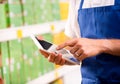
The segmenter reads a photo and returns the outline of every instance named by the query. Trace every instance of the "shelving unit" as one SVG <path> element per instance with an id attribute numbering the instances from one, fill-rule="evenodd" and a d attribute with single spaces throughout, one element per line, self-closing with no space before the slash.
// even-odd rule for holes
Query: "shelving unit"
<path id="1" fill-rule="evenodd" d="M 40 24 L 26 26 L 14 27 L 9 28 L 5 29 L 0 29 L 0 35 L 1 39 L 0 37 L 0 42 L 2 42 L 10 40 L 17 39 L 18 38 L 18 34 L 20 30 L 22 34 L 22 37 L 27 37 L 31 35 L 32 34 L 36 34 L 34 35 L 47 33 L 51 32 L 51 26 L 55 25 L 54 26 L 55 28 L 54 32 L 56 32 L 56 33 L 61 31 L 65 29 L 64 28 L 66 21 L 64 20 L 62 21 L 49 22 Z M 41 28 L 42 30 L 43 31 L 40 30 Z"/>
<path id="2" fill-rule="evenodd" d="M 20 39 L 18 36 L 19 31 L 21 31 L 21 38 L 29 37 L 31 34 L 37 35 L 40 34 L 44 34 L 49 32 L 53 32 L 51 30 L 52 25 L 53 26 L 55 27 L 54 33 L 58 33 L 64 30 L 64 28 L 66 21 L 64 20 L 62 21 L 50 22 L 46 23 L 33 25 L 27 26 L 15 27 L 16 28 L 11 27 L 13 28 L 3 29 L 0 30 L 0 35 L 1 39 L 0 37 L 0 42 L 4 42 L 16 39 Z M 27 82 L 27 84 L 49 84 L 51 82 L 55 81 L 55 80 L 60 78 L 62 77 L 69 72 L 71 72 L 77 69 L 78 70 L 79 70 L 79 66 L 64 66 L 60 67 L 56 69 L 53 71 L 47 73 L 31 81 Z M 39 30 L 42 29 L 42 31 Z"/>
<path id="3" fill-rule="evenodd" d="M 66 20 L 68 12 L 68 1 L 66 0 L 51 0 L 51 2 L 46 0 L 35 0 L 31 1 L 27 0 L 8 0 L 8 3 L 0 5 L 1 9 L 0 14 L 2 18 L 0 20 L 0 61 L 0 71 L 1 69 L 0 75 L 4 80 L 5 84 L 26 84 L 24 83 L 31 84 L 47 84 L 57 80 L 57 79 L 62 78 L 68 73 L 70 73 L 74 71 L 75 70 L 79 70 L 79 66 L 62 66 L 58 68 L 58 66 L 48 63 L 48 60 L 45 59 L 39 52 L 39 51 L 30 38 L 31 35 L 39 35 L 45 39 L 49 39 L 47 40 L 54 42 L 52 43 L 58 44 L 64 41 L 65 38 L 63 33 L 66 22 Z M 56 82 L 58 83 L 56 84 L 62 84 L 60 83 Z"/>
<path id="4" fill-rule="evenodd" d="M 51 72 L 44 75 L 44 76 L 37 78 L 36 79 L 29 82 L 26 84 L 48 84 L 53 81 L 59 78 L 64 77 L 67 73 L 72 72 L 76 71 L 74 70 L 79 70 L 80 67 L 76 65 L 77 66 L 63 66 Z M 56 75 L 55 74 L 57 74 L 57 78 Z"/>

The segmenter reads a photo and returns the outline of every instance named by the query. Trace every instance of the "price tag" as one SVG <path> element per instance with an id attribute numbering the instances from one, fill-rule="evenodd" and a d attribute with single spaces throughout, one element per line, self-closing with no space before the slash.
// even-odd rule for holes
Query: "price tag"
<path id="1" fill-rule="evenodd" d="M 51 25 L 51 30 L 54 31 L 55 29 L 54 25 Z"/>
<path id="2" fill-rule="evenodd" d="M 21 29 L 17 30 L 17 38 L 19 38 L 19 39 L 23 37 L 23 33 Z"/>

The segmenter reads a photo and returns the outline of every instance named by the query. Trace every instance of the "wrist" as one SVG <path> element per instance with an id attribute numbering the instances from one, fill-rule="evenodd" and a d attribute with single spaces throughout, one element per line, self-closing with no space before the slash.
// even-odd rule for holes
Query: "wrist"
<path id="1" fill-rule="evenodd" d="M 101 40 L 100 44 L 102 48 L 102 53 L 106 53 L 110 54 L 111 52 L 110 45 L 111 47 L 111 42 L 109 40 L 105 39 L 104 39 L 102 40 Z"/>
<path id="2" fill-rule="evenodd" d="M 109 40 L 105 39 L 96 39 L 98 40 L 93 40 L 94 44 L 95 47 L 96 45 L 99 49 L 99 52 L 102 53 L 110 53 L 111 52 L 110 47 L 111 44 Z"/>

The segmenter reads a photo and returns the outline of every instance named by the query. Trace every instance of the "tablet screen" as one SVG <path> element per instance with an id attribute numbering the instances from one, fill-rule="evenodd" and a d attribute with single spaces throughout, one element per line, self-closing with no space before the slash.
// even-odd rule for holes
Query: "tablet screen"
<path id="1" fill-rule="evenodd" d="M 42 40 L 39 40 L 36 36 L 36 38 L 41 45 L 45 50 L 48 50 L 52 45 L 52 44 L 46 41 Z"/>

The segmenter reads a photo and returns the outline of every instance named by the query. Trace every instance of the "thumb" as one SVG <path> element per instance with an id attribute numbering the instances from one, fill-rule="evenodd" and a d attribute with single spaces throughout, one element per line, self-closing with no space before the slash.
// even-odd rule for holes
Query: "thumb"
<path id="1" fill-rule="evenodd" d="M 48 57 L 50 53 L 44 50 L 41 49 L 39 50 L 42 55 L 44 55 L 45 58 L 49 58 Z"/>

